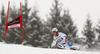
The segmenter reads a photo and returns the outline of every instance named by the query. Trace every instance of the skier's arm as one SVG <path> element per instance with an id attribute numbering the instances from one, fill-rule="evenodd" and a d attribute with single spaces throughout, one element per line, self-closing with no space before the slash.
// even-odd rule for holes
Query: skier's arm
<path id="1" fill-rule="evenodd" d="M 67 36 L 63 36 L 65 37 L 65 43 L 66 41 L 69 47 L 70 45 L 70 48 L 73 44 L 68 40 Z"/>
<path id="2" fill-rule="evenodd" d="M 56 45 L 56 41 L 53 40 L 53 41 L 51 45 L 53 47 Z"/>
<path id="3" fill-rule="evenodd" d="M 68 41 L 68 37 L 66 36 L 64 36 L 65 40 L 66 43 Z"/>
<path id="4" fill-rule="evenodd" d="M 52 46 L 47 47 L 50 48 L 54 48 L 56 45 L 56 39 L 55 41 L 53 37 L 53 41 L 51 45 Z"/>

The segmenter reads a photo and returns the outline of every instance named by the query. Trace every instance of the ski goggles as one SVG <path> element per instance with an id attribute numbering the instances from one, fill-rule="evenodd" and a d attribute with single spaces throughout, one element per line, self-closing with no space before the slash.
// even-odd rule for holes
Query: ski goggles
<path id="1" fill-rule="evenodd" d="M 56 31 L 52 31 L 52 33 L 56 33 Z"/>

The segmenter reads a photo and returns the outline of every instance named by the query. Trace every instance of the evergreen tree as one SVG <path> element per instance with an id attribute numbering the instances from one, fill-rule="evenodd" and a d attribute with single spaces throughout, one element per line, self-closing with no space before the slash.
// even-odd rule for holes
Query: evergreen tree
<path id="1" fill-rule="evenodd" d="M 28 23 L 26 24 L 29 26 L 26 26 L 27 31 L 28 41 L 26 44 L 29 44 L 35 47 L 40 46 L 42 46 L 41 38 L 43 34 L 42 32 L 42 28 L 43 26 L 42 21 L 38 15 L 38 12 L 37 7 L 34 7 L 33 11 L 31 15 Z"/>
<path id="2" fill-rule="evenodd" d="M 49 20 L 47 21 L 50 21 L 50 27 L 55 28 L 53 27 L 58 27 L 59 25 L 60 19 L 61 21 L 61 17 L 60 14 L 61 16 L 61 11 L 62 9 L 60 5 L 59 0 L 54 0 L 54 4 L 52 4 L 53 9 L 52 7 L 50 15 L 51 16 Z"/>
<path id="3" fill-rule="evenodd" d="M 88 47 L 92 47 L 93 45 L 93 43 L 95 39 L 95 35 L 93 30 L 90 30 L 92 27 L 92 23 L 90 19 L 90 16 L 88 14 L 88 19 L 87 19 L 85 27 L 83 32 L 87 32 L 85 31 L 89 30 L 88 32 L 84 34 L 86 37 L 86 42 L 88 46 Z"/>
<path id="4" fill-rule="evenodd" d="M 6 20 L 5 10 L 4 6 L 2 6 L 1 15 L 1 29 L 0 33 L 1 31 L 0 36 L 1 40 L 0 41 L 3 41 L 4 39 L 5 30 Z"/>
<path id="5" fill-rule="evenodd" d="M 28 7 L 28 2 L 29 1 L 25 0 L 25 4 L 23 5 L 22 6 L 22 11 L 23 23 L 23 31 L 24 41 L 26 42 L 28 40 L 27 37 L 28 39 L 27 34 L 27 27 L 26 29 L 27 25 L 27 24 L 29 20 L 29 13 L 31 9 L 29 8 Z"/>
<path id="6" fill-rule="evenodd" d="M 49 13 L 50 17 L 48 17 L 47 21 L 47 25 L 44 25 L 48 27 L 47 28 L 46 27 L 44 32 L 47 33 L 48 36 L 47 37 L 49 36 L 50 39 L 48 40 L 51 40 L 47 42 L 51 43 L 52 41 L 53 35 L 51 34 L 52 32 L 51 33 L 52 28 L 56 27 L 56 28 L 60 29 L 59 22 L 60 24 L 61 18 L 61 14 L 62 8 L 59 0 L 54 0 L 54 4 L 53 2 L 52 7 L 50 10 L 52 11 Z M 49 45 L 51 45 L 50 43 Z M 49 35 L 49 34 L 50 34 L 51 35 Z M 46 36 L 46 35 L 45 34 L 45 36 Z"/>
<path id="7" fill-rule="evenodd" d="M 51 33 L 51 32 L 50 28 L 52 28 L 48 26 L 49 24 L 45 21 L 43 21 L 42 29 L 41 30 L 43 35 L 41 37 L 42 47 L 46 48 L 51 45 L 52 40 L 52 36 L 53 36 Z"/>
<path id="8" fill-rule="evenodd" d="M 77 34 L 77 29 L 73 22 L 70 14 L 69 15 L 69 10 L 65 11 L 67 10 L 64 10 L 64 13 L 61 17 L 61 12 L 63 11 L 62 8 L 63 7 L 59 5 L 61 5 L 59 2 L 59 0 L 53 0 L 55 1 L 53 5 L 52 4 L 53 9 L 52 7 L 50 15 L 52 17 L 48 17 L 50 18 L 46 21 L 49 21 L 47 23 L 49 27 L 48 26 L 49 30 L 48 28 L 49 32 L 48 34 L 50 34 L 51 39 L 53 35 L 51 34 L 49 33 L 51 33 L 51 29 L 55 27 L 58 28 L 59 31 L 65 33 L 68 37 L 69 41 L 71 38 L 75 43 L 76 32 Z M 70 34 L 70 36 L 67 35 Z M 51 40 L 51 42 L 52 42 L 52 41 Z"/>
<path id="9" fill-rule="evenodd" d="M 72 20 L 70 13 L 69 15 L 69 10 L 65 11 L 67 10 L 64 10 L 64 13 L 61 20 L 60 27 L 62 28 L 59 28 L 59 30 L 68 35 L 68 39 L 71 40 L 73 40 L 75 43 L 76 39 L 75 39 L 77 35 L 75 34 L 77 34 L 77 30 L 76 26 L 75 26 L 73 21 Z"/>
<path id="10" fill-rule="evenodd" d="M 98 37 L 98 41 L 100 42 L 100 34 Z"/>
<path id="11" fill-rule="evenodd" d="M 100 26 L 99 24 L 96 29 L 96 30 L 99 34 L 98 39 L 99 42 L 100 40 Z M 99 19 L 99 23 L 100 25 L 100 20 Z"/>

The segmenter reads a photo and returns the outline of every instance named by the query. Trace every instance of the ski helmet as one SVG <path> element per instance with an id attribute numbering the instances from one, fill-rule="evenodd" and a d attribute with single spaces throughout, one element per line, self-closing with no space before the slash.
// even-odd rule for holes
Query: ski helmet
<path id="1" fill-rule="evenodd" d="M 58 31 L 58 29 L 57 28 L 53 28 L 52 31 L 52 33 L 57 33 Z"/>

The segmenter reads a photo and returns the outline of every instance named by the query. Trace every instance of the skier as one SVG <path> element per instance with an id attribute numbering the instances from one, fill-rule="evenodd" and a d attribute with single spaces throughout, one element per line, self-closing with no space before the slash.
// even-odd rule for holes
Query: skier
<path id="1" fill-rule="evenodd" d="M 52 31 L 53 36 L 54 34 L 53 39 L 53 41 L 50 47 L 51 48 L 52 48 L 65 49 L 66 46 L 69 46 L 70 48 L 70 50 L 79 50 L 80 48 L 76 46 L 72 46 L 74 45 L 72 43 L 68 41 L 68 39 L 67 35 L 63 34 L 65 33 L 60 32 L 59 33 L 57 28 L 53 28 Z"/>

